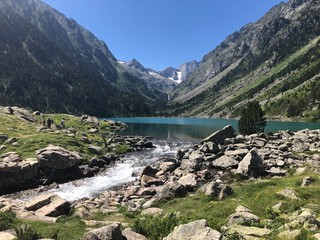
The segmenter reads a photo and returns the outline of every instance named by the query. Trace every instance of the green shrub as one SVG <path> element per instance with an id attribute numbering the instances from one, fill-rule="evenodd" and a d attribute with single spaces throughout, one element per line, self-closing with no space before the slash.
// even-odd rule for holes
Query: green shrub
<path id="1" fill-rule="evenodd" d="M 41 236 L 35 229 L 28 225 L 23 225 L 15 229 L 15 231 L 18 239 L 21 240 L 36 240 L 41 238 Z"/>
<path id="2" fill-rule="evenodd" d="M 12 228 L 14 224 L 15 218 L 15 214 L 12 212 L 0 212 L 0 231 L 6 230 Z"/>
<path id="3" fill-rule="evenodd" d="M 167 236 L 169 233 L 173 231 L 174 227 L 178 225 L 183 222 L 182 220 L 177 214 L 173 213 L 170 213 L 165 216 L 148 216 L 144 218 L 139 218 L 135 219 L 135 220 L 132 227 L 135 231 L 145 236 L 150 239 L 155 240 L 162 239 L 162 238 Z"/>

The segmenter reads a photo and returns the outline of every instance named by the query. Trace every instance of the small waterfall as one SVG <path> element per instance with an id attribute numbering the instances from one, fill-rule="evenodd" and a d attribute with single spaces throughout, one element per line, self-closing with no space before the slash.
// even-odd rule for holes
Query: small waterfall
<path id="1" fill-rule="evenodd" d="M 113 187 L 120 186 L 126 183 L 134 181 L 137 177 L 133 177 L 139 175 L 145 166 L 154 164 L 161 157 L 173 157 L 179 148 L 189 148 L 192 143 L 186 142 L 174 142 L 159 141 L 155 142 L 155 149 L 132 153 L 128 154 L 124 157 L 112 167 L 109 168 L 103 173 L 93 177 L 78 180 L 59 185 L 59 188 L 51 190 L 53 192 L 57 194 L 61 197 L 69 201 L 75 201 L 87 197 L 89 197 L 102 192 Z"/>

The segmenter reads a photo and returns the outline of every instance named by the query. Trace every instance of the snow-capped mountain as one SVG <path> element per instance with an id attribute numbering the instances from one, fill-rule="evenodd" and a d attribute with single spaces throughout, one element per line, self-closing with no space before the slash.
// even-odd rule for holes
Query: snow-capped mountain
<path id="1" fill-rule="evenodd" d="M 178 68 L 169 67 L 159 72 L 149 68 L 145 68 L 142 64 L 135 59 L 128 62 L 118 60 L 118 62 L 134 75 L 147 81 L 149 85 L 154 87 L 157 89 L 167 93 L 171 91 L 178 85 L 183 81 L 186 80 L 189 75 L 198 67 L 199 63 L 196 60 L 189 62 L 183 64 Z"/>

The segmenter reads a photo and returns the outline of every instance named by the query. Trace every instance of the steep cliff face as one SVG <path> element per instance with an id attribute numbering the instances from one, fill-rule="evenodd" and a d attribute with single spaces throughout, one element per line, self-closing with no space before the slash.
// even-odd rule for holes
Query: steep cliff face
<path id="1" fill-rule="evenodd" d="M 150 113 L 158 104 L 162 104 L 166 97 L 163 93 L 151 88 L 141 79 L 132 75 L 121 66 L 109 50 L 106 44 L 98 39 L 91 33 L 70 19 L 38 0 L 0 0 L 0 69 L 0 101 L 1 105 L 17 105 L 45 111 L 94 114 L 100 116 L 123 116 L 144 115 Z"/>
<path id="2" fill-rule="evenodd" d="M 270 101 L 279 94 L 278 88 L 287 82 L 295 82 L 291 79 L 297 71 L 308 72 L 308 76 L 305 80 L 295 84 L 285 91 L 292 89 L 316 76 L 319 72 L 315 71 L 318 61 L 317 56 L 319 49 L 317 42 L 320 32 L 319 16 L 320 5 L 318 0 L 290 0 L 286 3 L 282 3 L 272 8 L 268 13 L 255 23 L 251 23 L 245 26 L 238 31 L 228 36 L 220 45 L 203 57 L 201 64 L 186 81 L 181 84 L 171 95 L 171 108 L 168 112 L 169 114 L 187 116 L 236 116 L 240 107 L 249 99 L 256 98 L 262 102 L 266 100 Z M 302 59 L 309 64 L 294 64 Z"/>

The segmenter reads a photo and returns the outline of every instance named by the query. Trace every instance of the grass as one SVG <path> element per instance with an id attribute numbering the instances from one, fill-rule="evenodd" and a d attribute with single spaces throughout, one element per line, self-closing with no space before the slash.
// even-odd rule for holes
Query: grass
<path id="1" fill-rule="evenodd" d="M 200 219 L 206 219 L 211 228 L 221 231 L 221 227 L 226 224 L 228 216 L 235 212 L 237 206 L 242 205 L 252 210 L 253 213 L 260 217 L 261 221 L 259 225 L 261 227 L 265 226 L 273 229 L 273 234 L 271 239 L 275 239 L 275 237 L 278 232 L 278 227 L 283 225 L 286 221 L 287 216 L 302 207 L 312 208 L 315 212 L 320 213 L 320 205 L 318 205 L 320 194 L 320 184 L 319 175 L 310 170 L 301 175 L 292 175 L 281 178 L 277 178 L 257 180 L 241 182 L 236 182 L 231 185 L 234 191 L 233 195 L 222 201 L 212 201 L 201 192 L 197 192 L 186 197 L 171 200 L 159 203 L 157 206 L 163 209 L 165 214 L 178 214 L 179 218 L 176 225 L 180 223 L 185 223 Z M 138 223 L 133 222 L 133 227 L 141 233 L 147 233 L 151 236 L 163 236 L 164 234 L 161 229 L 156 232 L 149 233 L 151 226 L 154 221 L 161 225 L 162 219 L 158 217 L 154 219 L 146 221 L 138 220 L 142 217 L 138 214 L 134 218 Z M 290 187 L 296 191 L 301 200 L 293 200 L 287 199 L 275 192 Z M 304 176 L 309 176 L 316 180 L 312 185 L 306 188 L 301 188 L 300 185 Z M 276 213 L 271 210 L 273 206 L 280 202 L 283 203 L 281 210 L 281 214 Z M 152 237 L 149 239 L 158 239 Z"/>
<path id="2" fill-rule="evenodd" d="M 79 152 L 84 158 L 89 159 L 94 156 L 87 149 L 90 144 L 81 141 L 82 136 L 85 135 L 90 140 L 92 145 L 98 146 L 102 148 L 102 155 L 108 152 L 104 145 L 104 142 L 102 136 L 107 136 L 113 133 L 114 130 L 108 122 L 100 121 L 99 129 L 99 133 L 91 134 L 88 130 L 92 128 L 96 128 L 97 126 L 90 124 L 81 122 L 79 117 L 63 114 L 45 114 L 45 120 L 49 117 L 54 120 L 54 123 L 59 124 L 64 117 L 65 121 L 66 129 L 74 129 L 74 134 L 68 134 L 62 131 L 56 131 L 55 124 L 51 130 L 46 130 L 38 131 L 38 129 L 42 120 L 42 116 L 36 116 L 36 122 L 34 123 L 27 122 L 20 119 L 14 115 L 0 114 L 0 134 L 5 134 L 10 138 L 16 138 L 17 142 L 14 144 L 6 144 L 6 148 L 3 152 L 9 152 L 13 151 L 18 153 L 23 159 L 36 157 L 36 151 L 46 147 L 50 144 L 57 145 L 66 148 L 67 150 Z M 126 146 L 120 146 L 119 149 L 115 149 L 115 153 L 123 153 L 129 148 Z"/>

